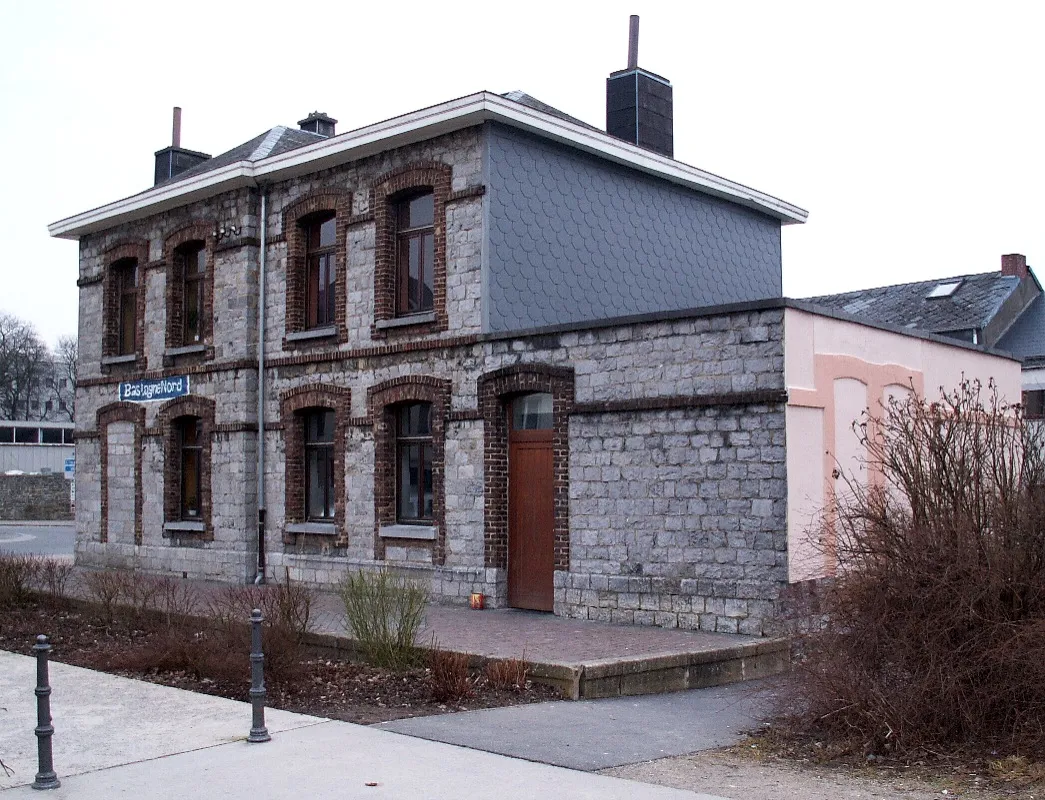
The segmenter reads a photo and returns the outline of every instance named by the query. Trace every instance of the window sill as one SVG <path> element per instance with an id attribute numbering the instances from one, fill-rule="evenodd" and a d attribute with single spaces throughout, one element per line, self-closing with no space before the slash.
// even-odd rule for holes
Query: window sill
<path id="1" fill-rule="evenodd" d="M 315 340 L 331 338 L 337 336 L 337 326 L 327 326 L 327 327 L 311 329 L 287 334 L 284 339 L 288 342 L 305 342 Z"/>
<path id="2" fill-rule="evenodd" d="M 138 357 L 137 354 L 126 354 L 128 355 L 106 356 L 102 358 L 101 363 L 102 365 L 107 366 L 129 364 L 135 363 Z"/>
<path id="3" fill-rule="evenodd" d="M 168 357 L 176 357 L 180 356 L 201 354 L 205 353 L 207 349 L 207 345 L 203 344 L 195 344 L 178 347 L 170 348 L 165 351 L 164 355 Z"/>
<path id="4" fill-rule="evenodd" d="M 336 535 L 336 527 L 334 523 L 304 522 L 306 523 L 292 523 L 285 526 L 286 533 L 293 534 L 327 535 L 332 536 Z"/>
<path id="5" fill-rule="evenodd" d="M 183 520 L 185 521 L 174 521 L 164 523 L 163 528 L 164 533 L 205 533 L 205 523 L 202 521 Z"/>
<path id="6" fill-rule="evenodd" d="M 400 524 L 381 526 L 379 529 L 379 538 L 422 540 L 433 541 L 437 539 L 437 530 L 436 526 Z"/>
<path id="7" fill-rule="evenodd" d="M 436 321 L 436 313 L 432 311 L 384 320 L 379 320 L 375 323 L 375 327 L 379 330 L 404 327 L 415 325 L 431 323 Z"/>

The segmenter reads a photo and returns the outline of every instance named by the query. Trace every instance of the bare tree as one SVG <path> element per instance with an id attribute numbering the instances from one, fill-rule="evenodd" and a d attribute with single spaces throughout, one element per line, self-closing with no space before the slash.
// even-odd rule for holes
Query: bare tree
<path id="1" fill-rule="evenodd" d="M 74 420 L 74 413 L 77 361 L 77 339 L 72 336 L 64 336 L 59 338 L 52 353 L 49 373 L 51 398 L 56 415 L 61 418 L 67 416 L 70 422 Z"/>
<path id="2" fill-rule="evenodd" d="M 40 338 L 32 324 L 6 313 L 0 313 L 0 417 L 8 419 L 29 419 L 33 413 L 41 417 L 44 411 L 38 407 L 35 413 L 32 407 L 45 383 L 50 360 L 50 355 L 46 345 Z"/>

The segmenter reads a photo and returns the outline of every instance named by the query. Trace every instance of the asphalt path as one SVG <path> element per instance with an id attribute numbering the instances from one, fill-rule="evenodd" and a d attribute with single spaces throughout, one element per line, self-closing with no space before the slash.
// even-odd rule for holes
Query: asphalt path
<path id="1" fill-rule="evenodd" d="M 30 522 L 0 522 L 0 551 L 24 554 L 32 554 L 73 558 L 74 553 L 75 535 L 75 524 L 71 522 L 48 522 L 44 523 Z"/>
<path id="2" fill-rule="evenodd" d="M 752 682 L 665 694 L 582 701 L 551 702 L 399 720 L 374 726 L 383 730 L 578 770 L 591 771 L 731 745 L 741 739 L 745 731 L 758 727 L 771 706 L 771 683 Z"/>

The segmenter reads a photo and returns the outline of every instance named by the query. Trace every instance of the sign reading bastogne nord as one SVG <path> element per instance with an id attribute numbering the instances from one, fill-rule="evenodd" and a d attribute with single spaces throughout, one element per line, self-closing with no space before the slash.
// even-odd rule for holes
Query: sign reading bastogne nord
<path id="1" fill-rule="evenodd" d="M 162 401 L 184 396 L 189 394 L 189 377 L 187 375 L 159 379 L 124 382 L 119 383 L 119 401 L 139 402 Z"/>

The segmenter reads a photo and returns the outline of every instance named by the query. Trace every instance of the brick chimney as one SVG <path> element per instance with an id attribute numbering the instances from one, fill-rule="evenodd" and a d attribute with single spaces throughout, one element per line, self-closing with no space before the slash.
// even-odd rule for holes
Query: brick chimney
<path id="1" fill-rule="evenodd" d="M 1001 257 L 1001 273 L 1006 276 L 1013 276 L 1022 280 L 1027 278 L 1029 274 L 1025 255 L 1021 254 L 1008 254 Z"/>

